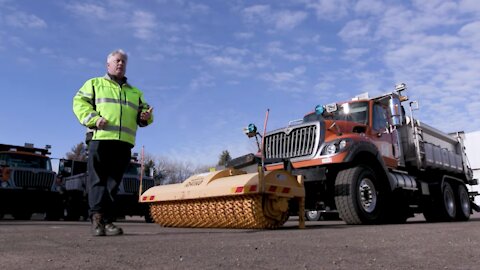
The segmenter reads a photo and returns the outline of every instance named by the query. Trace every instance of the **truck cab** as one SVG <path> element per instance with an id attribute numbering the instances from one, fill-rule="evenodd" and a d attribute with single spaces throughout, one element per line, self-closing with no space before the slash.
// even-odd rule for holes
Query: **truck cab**
<path id="1" fill-rule="evenodd" d="M 0 216 L 9 213 L 16 219 L 29 220 L 33 213 L 45 213 L 47 219 L 59 219 L 62 214 L 61 209 L 57 206 L 61 205 L 61 193 L 63 189 L 63 184 L 52 169 L 50 154 L 49 150 L 50 146 L 43 148 L 37 148 L 27 142 L 24 146 L 0 144 Z"/>

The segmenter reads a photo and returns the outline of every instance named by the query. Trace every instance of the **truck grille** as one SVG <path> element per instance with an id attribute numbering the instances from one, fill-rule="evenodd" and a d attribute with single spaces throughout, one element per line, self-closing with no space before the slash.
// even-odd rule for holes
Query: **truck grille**
<path id="1" fill-rule="evenodd" d="M 318 146 L 319 128 L 319 124 L 312 125 L 303 126 L 291 127 L 266 135 L 265 140 L 265 158 L 270 159 L 280 158 L 284 159 L 309 156 L 313 154 Z"/>
<path id="2" fill-rule="evenodd" d="M 36 188 L 49 189 L 53 186 L 55 179 L 55 172 L 37 172 L 33 171 L 15 170 L 13 176 L 14 183 L 16 187 L 29 188 Z"/>
<path id="3" fill-rule="evenodd" d="M 124 177 L 122 181 L 124 190 L 127 193 L 138 193 L 139 187 L 139 179 L 134 177 Z M 148 189 L 149 188 L 154 186 L 154 180 L 152 179 L 143 179 L 142 182 L 142 190 L 144 191 Z"/>

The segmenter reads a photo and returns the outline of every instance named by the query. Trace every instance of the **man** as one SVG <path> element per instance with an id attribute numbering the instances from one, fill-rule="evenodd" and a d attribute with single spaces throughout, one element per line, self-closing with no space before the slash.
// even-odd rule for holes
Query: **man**
<path id="1" fill-rule="evenodd" d="M 134 146 L 137 126 L 143 127 L 153 123 L 152 109 L 145 101 L 142 92 L 128 83 L 125 75 L 128 57 L 124 50 L 115 50 L 107 56 L 107 74 L 103 77 L 99 77 L 88 80 L 79 90 L 73 99 L 73 110 L 80 123 L 93 131 L 90 135 L 88 146 L 88 181 L 87 185 L 89 212 L 92 222 L 92 234 L 98 236 L 123 234 L 123 230 L 112 223 L 115 213 L 113 208 L 119 184 L 131 158 L 131 150 Z"/>

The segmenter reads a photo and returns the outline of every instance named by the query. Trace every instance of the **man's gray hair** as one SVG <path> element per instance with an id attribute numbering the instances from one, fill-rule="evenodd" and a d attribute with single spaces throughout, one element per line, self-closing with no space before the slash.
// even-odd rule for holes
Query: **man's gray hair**
<path id="1" fill-rule="evenodd" d="M 113 51 L 107 56 L 107 63 L 109 62 L 112 57 L 118 54 L 122 55 L 125 61 L 128 61 L 128 56 L 122 49 L 118 49 Z"/>

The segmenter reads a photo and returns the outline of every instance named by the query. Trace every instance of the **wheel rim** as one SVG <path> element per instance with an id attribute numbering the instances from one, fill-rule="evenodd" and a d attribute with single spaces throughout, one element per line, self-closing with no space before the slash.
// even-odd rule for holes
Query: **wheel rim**
<path id="1" fill-rule="evenodd" d="M 312 211 L 307 211 L 307 215 L 309 220 L 314 220 L 318 218 L 318 213 L 319 215 L 318 211 L 314 211 L 316 210 Z"/>
<path id="2" fill-rule="evenodd" d="M 470 202 L 468 193 L 465 188 L 466 187 L 460 186 L 459 189 L 459 194 L 460 206 L 463 213 L 465 217 L 468 217 L 470 214 L 471 209 L 470 208 Z"/>
<path id="3" fill-rule="evenodd" d="M 360 204 L 363 210 L 368 213 L 372 213 L 375 210 L 377 201 L 377 195 L 375 187 L 373 183 L 370 179 L 366 178 L 365 178 L 360 181 L 359 190 L 359 192 Z"/>
<path id="4" fill-rule="evenodd" d="M 455 215 L 455 207 L 454 196 L 453 191 L 449 185 L 447 186 L 445 186 L 444 193 L 444 199 L 445 207 L 447 212 L 450 217 L 454 217 Z"/>

